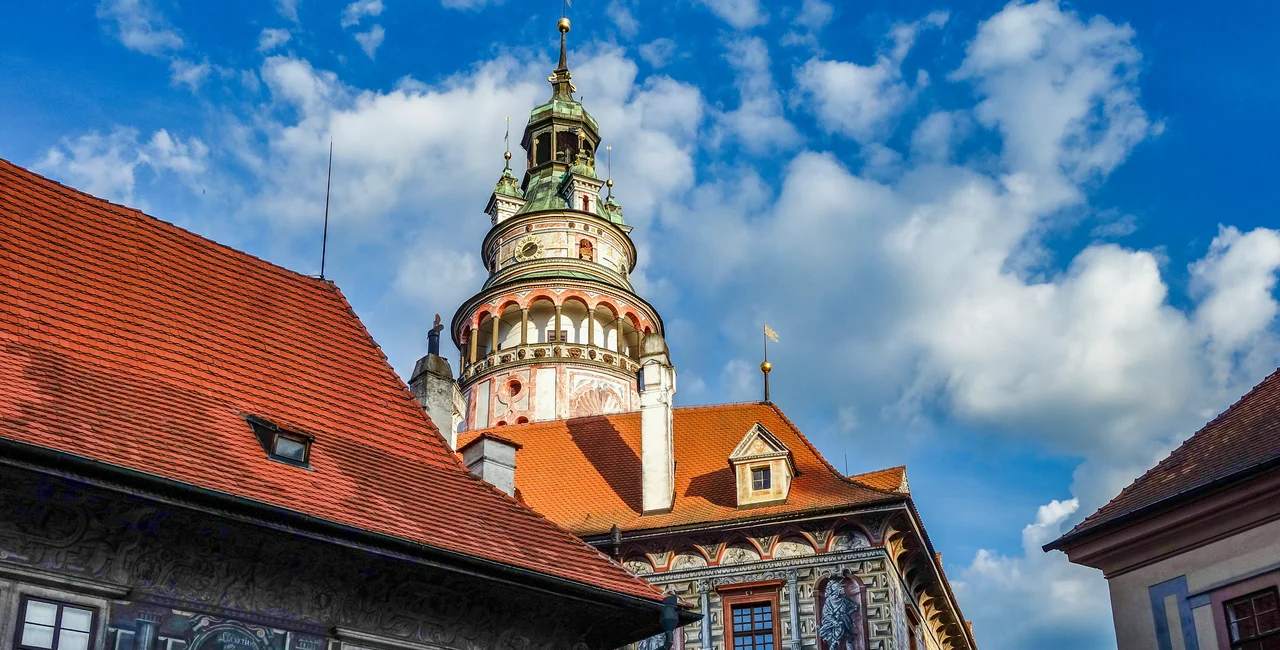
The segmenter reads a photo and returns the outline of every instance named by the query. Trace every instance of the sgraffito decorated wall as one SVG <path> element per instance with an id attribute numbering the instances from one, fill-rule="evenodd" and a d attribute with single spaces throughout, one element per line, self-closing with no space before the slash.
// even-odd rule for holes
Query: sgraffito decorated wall
<path id="1" fill-rule="evenodd" d="M 75 482 L 0 466 L 0 615 L 0 647 L 10 647 L 18 603 L 26 596 L 76 603 L 95 611 L 94 647 L 115 650 L 304 650 L 387 647 L 387 642 L 464 650 L 589 650 L 581 638 L 568 637 L 566 630 L 584 631 L 585 624 L 566 624 L 567 616 L 608 618 L 614 610 L 607 605 L 573 604 L 522 587 L 492 588 L 495 583 L 401 559 L 181 508 L 164 506 L 145 496 L 128 496 Z"/>

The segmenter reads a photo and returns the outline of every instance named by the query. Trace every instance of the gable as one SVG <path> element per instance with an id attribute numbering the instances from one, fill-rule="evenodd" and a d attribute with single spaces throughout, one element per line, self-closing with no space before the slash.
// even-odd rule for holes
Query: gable
<path id="1" fill-rule="evenodd" d="M 746 460 L 761 459 L 790 454 L 790 450 L 777 437 L 757 421 L 751 428 L 734 449 L 727 459 L 732 463 Z"/>

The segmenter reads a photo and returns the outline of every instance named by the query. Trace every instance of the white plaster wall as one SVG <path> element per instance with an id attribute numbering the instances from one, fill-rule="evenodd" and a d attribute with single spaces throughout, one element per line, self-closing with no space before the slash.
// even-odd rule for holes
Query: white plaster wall
<path id="1" fill-rule="evenodd" d="M 474 386 L 472 393 L 476 411 L 475 420 L 475 429 L 481 429 L 489 426 L 490 399 L 490 381 L 485 381 Z"/>
<path id="2" fill-rule="evenodd" d="M 1148 587 L 1185 575 L 1190 594 L 1203 589 L 1280 563 L 1280 521 L 1273 522 L 1110 579 L 1109 584 L 1119 650 L 1144 650 L 1157 647 Z M 1202 634 L 1197 620 L 1197 636 Z"/>
<path id="3" fill-rule="evenodd" d="M 537 422 L 554 419 L 556 415 L 556 395 L 557 389 L 556 384 L 557 370 L 553 367 L 547 368 L 537 368 L 534 384 L 535 391 L 534 418 Z"/>

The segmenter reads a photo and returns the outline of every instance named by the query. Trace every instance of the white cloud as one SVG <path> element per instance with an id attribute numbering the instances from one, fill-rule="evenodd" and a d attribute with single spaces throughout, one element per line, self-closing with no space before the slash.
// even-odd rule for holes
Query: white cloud
<path id="1" fill-rule="evenodd" d="M 759 153 L 794 146 L 800 139 L 799 131 L 784 117 L 782 98 L 774 84 L 768 47 L 764 40 L 758 37 L 744 37 L 727 42 L 725 57 L 736 73 L 735 82 L 740 98 L 739 107 L 719 116 L 720 125 L 737 139 L 748 150 Z"/>
<path id="2" fill-rule="evenodd" d="M 621 0 L 611 0 L 606 8 L 606 12 L 610 19 L 617 27 L 622 35 L 626 38 L 633 38 L 639 33 L 639 23 L 632 11 L 630 4 Z"/>
<path id="3" fill-rule="evenodd" d="M 746 30 L 766 23 L 768 19 L 761 6 L 759 0 L 698 0 L 708 8 L 718 17 L 737 29 Z"/>
<path id="4" fill-rule="evenodd" d="M 298 13 L 298 5 L 301 0 L 275 0 L 275 5 L 278 13 L 283 17 L 294 22 L 298 22 L 299 18 Z"/>
<path id="5" fill-rule="evenodd" d="M 834 6 L 823 0 L 804 0 L 800 12 L 792 23 L 811 31 L 819 31 L 826 27 L 834 16 Z"/>
<path id="6" fill-rule="evenodd" d="M 639 52 L 642 58 L 652 66 L 657 69 L 665 67 L 671 60 L 677 49 L 677 45 L 675 41 L 669 38 L 663 37 L 639 47 Z"/>
<path id="7" fill-rule="evenodd" d="M 183 48 L 184 43 L 177 31 L 168 26 L 163 16 L 153 8 L 147 0 L 102 0 L 97 7 L 97 15 L 99 19 L 112 23 L 113 33 L 125 47 L 150 55 L 160 55 Z"/>
<path id="8" fill-rule="evenodd" d="M 171 173 L 190 184 L 208 170 L 209 149 L 197 138 L 176 138 L 163 129 L 156 131 L 148 141 L 142 143 L 135 129 L 117 128 L 109 134 L 90 133 L 73 139 L 68 138 L 48 150 L 43 158 L 35 165 L 36 169 L 96 196 L 127 204 L 133 202 L 138 168 L 143 167 L 156 174 Z"/>
<path id="9" fill-rule="evenodd" d="M 355 38 L 360 45 L 365 54 L 371 59 L 375 58 L 376 51 L 385 40 L 385 29 L 379 24 L 375 24 L 366 32 L 356 33 Z"/>
<path id="10" fill-rule="evenodd" d="M 499 5 L 503 4 L 504 0 L 441 0 L 442 6 L 446 8 L 469 10 L 475 10 L 484 8 L 491 5 Z"/>
<path id="11" fill-rule="evenodd" d="M 258 41 L 258 52 L 268 52 L 287 43 L 291 38 L 291 34 L 288 30 L 270 28 L 261 30 Z"/>
<path id="12" fill-rule="evenodd" d="M 804 45 L 816 49 L 818 45 L 818 35 L 830 22 L 834 16 L 834 6 L 824 0 L 804 0 L 800 11 L 792 21 L 793 30 L 784 35 L 780 42 L 784 45 Z"/>
<path id="13" fill-rule="evenodd" d="M 193 92 L 197 90 L 211 71 L 211 67 L 208 61 L 194 62 L 174 57 L 170 62 L 171 83 L 175 85 L 182 84 L 188 86 Z"/>
<path id="14" fill-rule="evenodd" d="M 1110 618 L 1110 600 L 1105 581 L 1097 570 L 1071 564 L 1061 554 L 1045 555 L 1039 548 L 1065 531 L 1067 522 L 1079 507 L 1078 501 L 1073 499 L 1065 502 L 1054 501 L 1039 508 L 1034 522 L 1022 530 L 1022 556 L 1006 557 L 987 550 L 979 551 L 971 565 L 960 571 L 952 571 L 954 588 L 966 615 L 975 620 L 975 634 L 985 648 L 1028 648 L 1041 646 L 1049 638 L 1070 638 L 1076 647 L 1114 647 L 1114 636 L 1108 626 L 1097 624 Z"/>
<path id="15" fill-rule="evenodd" d="M 953 78 L 972 81 L 984 98 L 974 110 L 978 121 L 1001 132 L 1005 147 L 1002 156 L 1012 170 L 1033 173 L 1056 185 L 1047 195 L 1053 200 L 1077 200 L 1060 194 L 1074 192 L 1072 186 L 1111 172 L 1137 143 L 1159 132 L 1160 124 L 1153 124 L 1139 104 L 1135 82 L 1142 56 L 1133 44 L 1134 32 L 1128 25 L 1117 25 L 1098 15 L 1085 23 L 1076 13 L 1063 11 L 1056 2 L 1043 1 L 1032 4 L 1012 3 L 994 17 L 982 23 L 974 40 L 969 44 L 966 59 Z"/>
<path id="16" fill-rule="evenodd" d="M 1276 317 L 1278 304 L 1274 296 L 1277 281 L 1276 273 L 1280 266 L 1280 232 L 1262 227 L 1244 234 L 1234 227 L 1220 226 L 1219 233 L 1214 239 L 1206 256 L 1191 266 L 1191 288 L 1194 295 L 1200 298 L 1194 317 L 1199 336 L 1208 341 L 1220 380 L 1227 381 L 1236 355 L 1259 346 L 1259 339 Z"/>
<path id="17" fill-rule="evenodd" d="M 963 139 L 968 130 L 969 120 L 966 112 L 955 111 L 935 111 L 919 122 L 912 135 L 911 144 L 911 153 L 922 162 L 948 162 L 951 157 L 952 148 L 958 141 Z"/>
<path id="18" fill-rule="evenodd" d="M 903 78 L 901 67 L 920 29 L 930 27 L 939 27 L 946 22 L 946 14 L 935 12 L 921 21 L 893 26 L 887 41 L 873 64 L 866 66 L 844 61 L 825 60 L 819 57 L 812 58 L 796 71 L 796 84 L 806 100 L 806 106 L 819 119 L 821 127 L 830 132 L 839 133 L 863 143 L 875 141 L 885 137 L 901 112 L 927 82 L 927 73 L 919 73 L 914 85 L 909 85 Z"/>
<path id="19" fill-rule="evenodd" d="M 380 16 L 384 8 L 382 0 L 356 0 L 345 7 L 341 20 L 342 27 L 349 27 L 357 25 L 366 17 L 375 17 Z"/>

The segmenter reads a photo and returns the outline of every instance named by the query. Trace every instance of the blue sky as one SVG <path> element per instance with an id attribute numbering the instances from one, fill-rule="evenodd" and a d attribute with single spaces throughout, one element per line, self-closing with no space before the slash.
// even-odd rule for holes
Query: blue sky
<path id="1" fill-rule="evenodd" d="M 1278 61 L 1269 38 L 1279 10 L 1270 3 L 1062 3 L 698 0 L 652 3 L 579 0 L 573 8 L 570 60 L 583 101 L 614 148 L 614 178 L 643 257 L 636 283 L 664 315 L 685 405 L 757 399 L 760 321 L 776 327 L 774 398 L 837 465 L 860 471 L 905 463 L 921 511 L 983 648 L 1105 648 L 1114 646 L 1103 578 L 1036 548 L 1085 516 L 1280 363 L 1274 292 L 1280 252 L 1274 212 Z M 448 316 L 483 280 L 477 249 L 489 222 L 481 212 L 500 171 L 504 116 L 520 131 L 529 108 L 547 96 L 560 3 L 507 0 L 180 3 L 172 0 L 106 0 L 13 4 L 0 36 L 0 156 L 302 272 L 317 273 L 328 137 L 336 148 L 329 271 L 402 374 L 423 352 L 432 313 Z"/>

